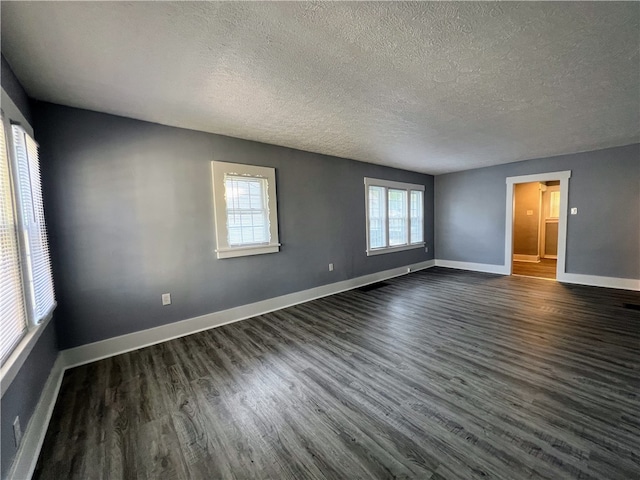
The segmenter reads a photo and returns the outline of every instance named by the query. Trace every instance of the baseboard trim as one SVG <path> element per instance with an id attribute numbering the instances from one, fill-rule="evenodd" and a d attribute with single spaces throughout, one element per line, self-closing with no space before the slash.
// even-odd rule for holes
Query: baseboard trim
<path id="1" fill-rule="evenodd" d="M 501 274 L 504 275 L 508 274 L 507 268 L 503 265 L 484 264 L 437 259 L 435 262 L 435 266 L 450 268 L 472 271 L 487 273 Z"/>
<path id="2" fill-rule="evenodd" d="M 562 283 L 576 284 L 601 287 L 612 288 L 636 291 L 640 291 L 640 279 L 630 279 L 579 274 L 569 273 L 564 273 L 556 279 Z"/>
<path id="3" fill-rule="evenodd" d="M 40 452 L 56 402 L 66 367 L 62 355 L 59 354 L 54 364 L 40 396 L 38 403 L 25 430 L 20 447 L 17 452 L 7 478 L 17 480 L 31 479 L 36 467 Z"/>
<path id="4" fill-rule="evenodd" d="M 630 279 L 569 273 L 564 273 L 557 277 L 558 282 L 564 283 L 620 289 L 636 291 L 640 291 L 640 279 Z M 452 268 L 471 271 L 508 275 L 509 273 L 504 265 L 496 265 L 436 259 L 434 264 L 439 267 Z"/>
<path id="5" fill-rule="evenodd" d="M 70 368 L 149 346 L 202 331 L 243 320 L 277 310 L 356 288 L 423 269 L 432 267 L 436 264 L 434 260 L 427 261 L 383 271 L 313 288 L 221 311 L 215 312 L 157 327 L 96 342 L 65 350 L 61 352 L 66 368 Z"/>
<path id="6" fill-rule="evenodd" d="M 535 263 L 539 263 L 540 259 L 539 255 L 531 255 L 517 254 L 513 254 L 513 261 L 526 262 Z"/>

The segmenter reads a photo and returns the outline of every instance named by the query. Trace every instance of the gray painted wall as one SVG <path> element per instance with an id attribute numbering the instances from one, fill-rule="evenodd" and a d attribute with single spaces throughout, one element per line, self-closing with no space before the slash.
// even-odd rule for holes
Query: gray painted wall
<path id="1" fill-rule="evenodd" d="M 5 478 L 16 454 L 17 450 L 15 446 L 13 435 L 13 421 L 16 416 L 20 416 L 21 426 L 24 432 L 39 400 L 44 386 L 47 380 L 58 353 L 54 323 L 50 322 L 45 329 L 19 372 L 2 398 L 1 407 L 0 429 L 1 461 L 1 477 Z"/>
<path id="2" fill-rule="evenodd" d="M 43 163 L 43 177 L 47 219 L 53 254 L 52 261 L 59 303 L 57 328 L 64 349 L 228 308 L 433 258 L 433 177 L 385 167 L 227 137 L 159 125 L 110 115 L 43 103 L 35 107 L 36 125 Z M 216 260 L 210 162 L 216 160 L 276 167 L 280 241 L 283 245 L 280 253 L 221 260 Z M 430 253 L 420 249 L 370 257 L 365 255 L 365 215 L 363 178 L 367 176 L 426 185 L 425 236 Z M 161 306 L 161 293 L 171 292 L 173 305 Z M 329 262 L 336 264 L 333 272 L 327 271 Z"/>
<path id="3" fill-rule="evenodd" d="M 0 81 L 2 86 L 9 96 L 19 109 L 27 121 L 31 123 L 33 122 L 31 111 L 29 98 L 11 68 L 4 55 L 0 54 Z"/>
<path id="4" fill-rule="evenodd" d="M 602 150 L 526 161 L 443 175 L 435 177 L 435 205 L 436 257 L 441 259 L 499 265 L 504 264 L 506 177 L 564 170 L 572 170 L 572 175 L 569 181 L 569 208 L 578 207 L 578 215 L 568 217 L 566 272 L 572 273 L 624 278 L 640 278 L 640 144 Z"/>
<path id="5" fill-rule="evenodd" d="M 17 451 L 13 437 L 13 421 L 16 416 L 20 416 L 22 429 L 25 430 L 37 404 L 58 352 L 54 323 L 55 319 L 46 328 L 10 386 L 2 397 L 0 407 L 0 476 L 4 479 L 10 468 Z M 2 55 L 1 62 L 1 85 L 21 112 L 25 118 L 30 119 L 31 115 L 28 109 L 28 97 Z M 15 115 L 3 105 L 3 110 L 9 120 L 16 120 Z"/>

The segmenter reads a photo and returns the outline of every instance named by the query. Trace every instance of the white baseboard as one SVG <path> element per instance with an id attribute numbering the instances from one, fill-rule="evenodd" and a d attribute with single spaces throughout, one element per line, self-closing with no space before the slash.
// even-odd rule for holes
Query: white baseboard
<path id="1" fill-rule="evenodd" d="M 434 266 L 434 259 L 416 264 L 396 268 L 301 291 L 253 303 L 184 320 L 153 328 L 100 341 L 61 351 L 65 366 L 69 368 L 88 363 L 195 333 L 242 320 L 312 300 L 341 292 Z"/>
<path id="2" fill-rule="evenodd" d="M 556 280 L 562 283 L 567 283 L 629 290 L 640 291 L 640 279 L 630 279 L 568 273 L 563 273 Z M 491 273 L 507 275 L 508 273 L 507 268 L 503 265 L 484 264 L 435 259 L 435 265 L 441 267 L 452 268 L 487 273 Z"/>
<path id="3" fill-rule="evenodd" d="M 535 263 L 539 263 L 540 259 L 539 255 L 531 255 L 517 254 L 513 254 L 513 261 L 526 262 Z"/>
<path id="4" fill-rule="evenodd" d="M 569 273 L 565 273 L 558 277 L 557 281 L 564 283 L 576 284 L 592 286 L 621 289 L 627 290 L 640 291 L 640 279 L 630 279 L 579 274 Z"/>
<path id="5" fill-rule="evenodd" d="M 487 273 L 492 273 L 505 275 L 508 274 L 507 268 L 503 265 L 484 264 L 465 262 L 435 259 L 435 265 L 442 267 L 473 271 Z"/>
<path id="6" fill-rule="evenodd" d="M 64 372 L 66 368 L 62 356 L 59 354 L 53 366 L 36 407 L 27 426 L 7 478 L 17 480 L 31 479 L 36 466 L 39 455 L 48 427 L 62 382 Z"/>

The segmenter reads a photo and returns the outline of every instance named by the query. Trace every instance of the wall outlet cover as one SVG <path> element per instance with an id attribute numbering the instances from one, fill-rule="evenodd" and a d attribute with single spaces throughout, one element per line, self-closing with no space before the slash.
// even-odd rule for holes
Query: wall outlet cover
<path id="1" fill-rule="evenodd" d="M 166 293 L 162 294 L 162 304 L 163 306 L 170 305 L 171 303 L 171 297 L 170 293 Z"/>

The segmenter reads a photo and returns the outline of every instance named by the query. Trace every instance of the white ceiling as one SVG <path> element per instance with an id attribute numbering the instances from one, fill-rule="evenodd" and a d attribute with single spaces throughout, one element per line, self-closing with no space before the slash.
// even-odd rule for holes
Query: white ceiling
<path id="1" fill-rule="evenodd" d="M 2 51 L 30 96 L 37 99 L 171 125 L 221 134 L 435 174 L 515 161 L 640 142 L 640 4 L 636 2 L 503 3 L 457 2 L 413 3 L 359 2 L 353 3 L 155 2 L 2 2 Z"/>

